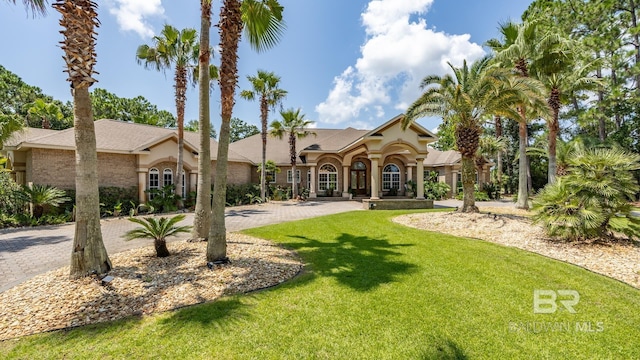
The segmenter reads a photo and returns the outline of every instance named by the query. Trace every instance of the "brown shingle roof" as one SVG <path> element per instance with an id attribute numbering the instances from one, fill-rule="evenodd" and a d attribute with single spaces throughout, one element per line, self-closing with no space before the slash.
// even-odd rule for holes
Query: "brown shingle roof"
<path id="1" fill-rule="evenodd" d="M 137 152 L 171 138 L 177 136 L 177 130 L 169 129 L 143 124 L 138 124 L 106 119 L 95 121 L 96 145 L 99 152 L 124 152 L 128 153 Z M 29 135 L 11 140 L 11 146 L 38 147 L 52 148 L 75 149 L 75 137 L 73 128 L 59 131 L 55 130 L 46 130 L 45 134 L 42 129 L 28 128 L 26 132 Z M 197 152 L 199 141 L 199 134 L 194 132 L 185 132 L 185 147 Z M 229 161 L 247 162 L 250 160 L 230 150 Z M 214 160 L 217 154 L 217 142 L 211 138 L 211 155 Z"/>
<path id="2" fill-rule="evenodd" d="M 368 132 L 367 130 L 359 130 L 351 128 L 345 129 L 309 129 L 317 135 L 311 135 L 296 141 L 296 152 L 299 153 L 304 150 L 317 150 L 325 152 L 335 152 L 350 144 L 358 139 Z M 230 145 L 230 149 L 249 159 L 256 164 L 262 163 L 262 141 L 261 134 L 257 134 L 235 142 Z M 290 165 L 288 137 L 286 133 L 281 140 L 270 135 L 267 138 L 267 153 L 266 158 L 275 162 L 279 165 Z"/>
<path id="3" fill-rule="evenodd" d="M 452 165 L 458 162 L 461 158 L 461 154 L 454 150 L 442 151 L 432 148 L 428 148 L 429 153 L 424 161 L 424 166 L 430 167 L 446 165 Z"/>
<path id="4" fill-rule="evenodd" d="M 59 132 L 55 130 L 36 128 L 32 128 L 24 128 L 23 130 L 15 132 L 11 136 L 11 137 L 4 142 L 4 146 L 12 147 L 17 145 L 25 141 L 31 141 L 38 138 L 46 136 L 52 134 Z"/>

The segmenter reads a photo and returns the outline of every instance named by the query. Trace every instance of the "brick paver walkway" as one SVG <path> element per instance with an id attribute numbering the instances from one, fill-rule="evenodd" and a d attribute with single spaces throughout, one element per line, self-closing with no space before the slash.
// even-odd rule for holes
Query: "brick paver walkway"
<path id="1" fill-rule="evenodd" d="M 38 274 L 67 265 L 70 259 L 74 230 L 74 224 L 29 228 L 0 230 L 0 293 Z M 236 231 L 249 228 L 336 213 L 362 209 L 362 203 L 353 201 L 338 201 L 334 202 L 316 201 L 304 202 L 274 202 L 263 204 L 228 208 L 226 212 L 226 231 Z M 109 254 L 149 245 L 149 240 L 124 241 L 121 236 L 127 231 L 138 226 L 124 218 L 102 220 L 103 240 Z M 193 224 L 193 213 L 187 213 L 183 224 Z"/>

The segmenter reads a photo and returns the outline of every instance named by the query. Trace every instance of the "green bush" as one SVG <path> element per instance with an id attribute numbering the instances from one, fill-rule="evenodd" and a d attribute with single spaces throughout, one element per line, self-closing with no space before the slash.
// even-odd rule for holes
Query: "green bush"
<path id="1" fill-rule="evenodd" d="M 155 211 L 159 213 L 177 211 L 177 204 L 178 196 L 175 192 L 175 184 L 170 184 L 158 189 L 151 189 L 146 191 L 149 195 L 150 200 L 146 204 L 156 210 Z"/>
<path id="2" fill-rule="evenodd" d="M 491 199 L 490 198 L 486 192 L 478 190 L 474 191 L 474 200 L 477 201 L 488 201 Z M 456 194 L 456 199 L 459 200 L 463 200 L 463 192 L 460 192 Z"/>
<path id="3" fill-rule="evenodd" d="M 451 189 L 449 185 L 445 183 L 436 181 L 437 182 L 425 181 L 424 184 L 424 195 L 426 199 L 437 200 L 441 200 L 447 196 Z"/>
<path id="4" fill-rule="evenodd" d="M 116 216 L 129 214 L 130 209 L 138 206 L 138 191 L 137 187 L 119 188 L 121 187 L 99 187 L 99 197 L 101 205 L 101 215 L 112 215 Z"/>
<path id="5" fill-rule="evenodd" d="M 500 185 L 501 184 L 490 182 L 483 184 L 483 192 L 485 192 L 489 199 L 494 200 L 500 199 L 501 194 L 501 190 Z"/>
<path id="6" fill-rule="evenodd" d="M 622 150 L 597 148 L 576 152 L 569 162 L 569 174 L 559 178 L 555 184 L 549 185 L 542 190 L 533 201 L 534 221 L 543 225 L 549 235 L 568 240 L 575 240 L 612 238 L 616 232 L 624 234 L 631 238 L 640 238 L 640 219 L 629 216 L 633 206 L 628 202 L 633 200 L 640 187 L 631 172 L 640 169 L 640 155 L 628 153 Z"/>
<path id="7" fill-rule="evenodd" d="M 226 204 L 229 206 L 236 206 L 248 204 L 254 202 L 256 197 L 260 199 L 260 187 L 258 184 L 254 184 L 234 185 L 232 184 L 227 186 L 226 197 Z"/>
<path id="8" fill-rule="evenodd" d="M 12 180 L 9 172 L 0 170 L 0 214 L 7 215 L 14 215 L 25 210 L 25 205 L 24 197 L 20 196 L 21 187 Z"/>

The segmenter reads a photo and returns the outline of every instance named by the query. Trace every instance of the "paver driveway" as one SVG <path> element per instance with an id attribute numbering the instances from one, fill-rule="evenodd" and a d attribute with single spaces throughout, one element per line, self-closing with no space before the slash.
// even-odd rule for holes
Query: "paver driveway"
<path id="1" fill-rule="evenodd" d="M 70 259 L 74 230 L 73 224 L 32 228 L 10 229 L 0 230 L 0 293 L 38 274 L 67 265 Z M 253 227 L 343 212 L 362 209 L 362 203 L 353 201 L 308 201 L 304 202 L 272 202 L 265 204 L 243 206 L 226 209 L 226 231 L 236 231 Z M 150 240 L 124 241 L 121 236 L 127 231 L 138 226 L 124 218 L 102 220 L 103 238 L 107 251 L 111 254 L 143 246 L 150 245 Z M 186 213 L 187 217 L 181 224 L 193 224 L 193 213 Z M 183 236 L 174 239 L 186 238 L 189 234 L 180 234 Z"/>

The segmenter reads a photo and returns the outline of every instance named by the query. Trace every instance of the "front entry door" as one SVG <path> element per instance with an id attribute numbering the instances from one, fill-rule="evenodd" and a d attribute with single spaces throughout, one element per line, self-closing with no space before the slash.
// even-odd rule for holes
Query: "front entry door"
<path id="1" fill-rule="evenodd" d="M 356 195 L 366 195 L 366 170 L 351 170 L 351 188 L 355 191 Z"/>

